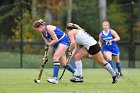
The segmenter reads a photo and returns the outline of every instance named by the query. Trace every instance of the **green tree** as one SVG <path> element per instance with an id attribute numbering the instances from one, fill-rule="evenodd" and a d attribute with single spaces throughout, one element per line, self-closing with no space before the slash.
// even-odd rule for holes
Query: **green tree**
<path id="1" fill-rule="evenodd" d="M 12 34 L 13 36 L 12 30 L 11 32 L 11 28 L 15 26 L 14 21 L 14 17 L 18 15 L 18 11 L 19 11 L 17 7 L 16 6 L 20 5 L 20 2 L 15 1 L 17 0 L 12 1 L 14 0 L 10 1 L 12 0 L 3 0 L 2 2 L 1 0 L 0 7 L 0 29 L 1 27 L 0 32 L 0 41 L 7 41 Z"/>
<path id="2" fill-rule="evenodd" d="M 116 30 L 119 35 L 120 35 L 122 41 L 123 40 L 128 40 L 129 38 L 130 33 L 129 32 L 129 28 L 130 24 L 126 24 L 130 16 L 131 15 L 126 14 L 128 13 L 124 11 L 126 10 L 121 9 L 123 8 L 123 6 L 119 6 L 116 2 L 112 2 L 114 3 L 109 4 L 107 10 L 107 18 L 109 21 L 112 28 L 112 29 Z"/>
<path id="3" fill-rule="evenodd" d="M 91 35 L 94 36 L 98 41 L 99 27 L 100 23 L 99 19 L 98 4 L 98 0 L 79 0 L 78 2 L 74 2 L 73 10 L 72 15 L 72 22 L 73 22 L 79 25 L 84 29 Z"/>

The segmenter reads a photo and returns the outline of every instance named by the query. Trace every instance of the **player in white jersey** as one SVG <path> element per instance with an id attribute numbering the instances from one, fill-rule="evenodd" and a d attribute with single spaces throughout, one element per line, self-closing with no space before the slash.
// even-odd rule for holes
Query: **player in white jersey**
<path id="1" fill-rule="evenodd" d="M 68 23 L 67 26 L 66 31 L 67 29 L 68 35 L 71 41 L 70 46 L 68 50 L 68 54 L 72 56 L 70 57 L 74 57 L 76 69 L 77 69 L 77 75 L 75 76 L 71 79 L 69 80 L 72 82 L 83 82 L 82 71 L 82 63 L 81 59 L 87 55 L 89 54 L 93 56 L 91 57 L 97 62 L 103 66 L 112 76 L 113 80 L 112 82 L 113 84 L 116 83 L 119 76 L 119 73 L 116 73 L 112 68 L 110 64 L 106 61 L 105 60 L 101 52 L 101 49 L 99 45 L 95 39 L 87 33 L 82 28 L 76 24 L 70 23 Z M 83 46 L 82 48 L 78 50 L 78 46 L 80 45 L 84 45 Z M 74 51 L 73 49 L 74 47 Z"/>

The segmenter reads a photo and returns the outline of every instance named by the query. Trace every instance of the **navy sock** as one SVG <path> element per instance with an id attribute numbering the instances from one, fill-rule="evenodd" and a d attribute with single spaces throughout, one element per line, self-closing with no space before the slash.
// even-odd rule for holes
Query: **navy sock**
<path id="1" fill-rule="evenodd" d="M 116 63 L 116 65 L 119 73 L 120 72 L 121 74 L 122 70 L 121 67 L 121 63 L 120 62 Z"/>
<path id="2" fill-rule="evenodd" d="M 54 77 L 58 78 L 58 73 L 60 68 L 60 64 L 57 60 L 55 63 L 54 61 L 53 72 L 53 77 Z"/>
<path id="3" fill-rule="evenodd" d="M 74 73 L 75 71 L 73 67 L 69 64 L 67 64 L 65 68 L 69 70 L 70 72 Z"/>
<path id="4" fill-rule="evenodd" d="M 108 62 L 114 70 L 114 62 L 111 60 L 109 61 Z"/>

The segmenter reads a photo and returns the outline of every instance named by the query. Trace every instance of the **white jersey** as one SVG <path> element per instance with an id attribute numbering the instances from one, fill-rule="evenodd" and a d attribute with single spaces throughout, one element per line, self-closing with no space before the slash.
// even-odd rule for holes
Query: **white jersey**
<path id="1" fill-rule="evenodd" d="M 89 47 L 95 45 L 97 42 L 94 38 L 87 33 L 83 31 L 79 31 L 75 37 L 76 44 L 77 42 L 79 45 L 83 45 L 88 51 L 89 49 Z"/>

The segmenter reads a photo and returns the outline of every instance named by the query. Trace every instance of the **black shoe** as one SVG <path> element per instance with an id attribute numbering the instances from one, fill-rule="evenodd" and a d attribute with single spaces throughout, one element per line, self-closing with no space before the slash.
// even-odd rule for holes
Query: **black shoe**
<path id="1" fill-rule="evenodd" d="M 116 83 L 117 82 L 119 77 L 120 77 L 120 73 L 118 72 L 116 72 L 116 76 L 113 76 L 112 79 L 113 79 L 112 84 Z"/>
<path id="2" fill-rule="evenodd" d="M 83 82 L 83 77 L 81 76 L 75 76 L 71 79 L 70 80 L 70 81 L 75 83 L 79 82 Z"/>

